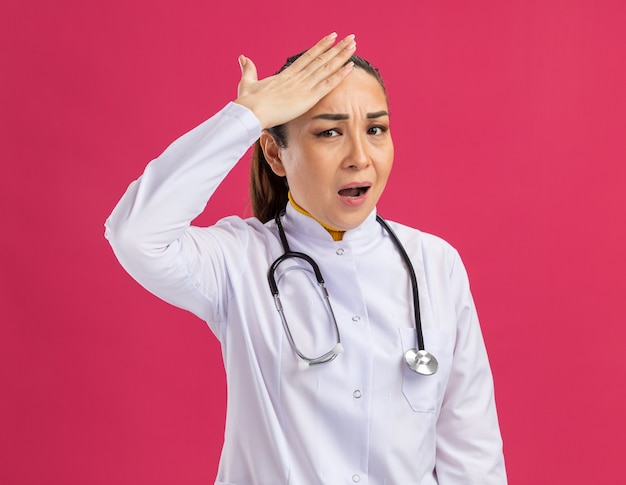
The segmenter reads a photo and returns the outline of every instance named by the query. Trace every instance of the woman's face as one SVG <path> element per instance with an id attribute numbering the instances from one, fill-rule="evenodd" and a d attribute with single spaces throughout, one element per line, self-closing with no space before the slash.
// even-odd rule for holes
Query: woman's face
<path id="1" fill-rule="evenodd" d="M 274 156 L 266 157 L 275 173 L 282 176 L 286 175 L 291 193 L 296 203 L 324 224 L 340 230 L 349 230 L 361 224 L 374 208 L 384 189 L 393 164 L 394 149 L 390 131 L 387 98 L 376 78 L 356 67 L 351 74 L 336 88 L 321 100 L 310 110 L 287 124 L 287 143 L 285 148 L 274 147 Z"/>

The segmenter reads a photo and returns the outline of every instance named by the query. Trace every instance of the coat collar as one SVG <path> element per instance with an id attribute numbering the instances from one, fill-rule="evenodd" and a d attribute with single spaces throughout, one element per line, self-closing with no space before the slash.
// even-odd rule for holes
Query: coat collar
<path id="1" fill-rule="evenodd" d="M 313 218 L 297 211 L 291 204 L 287 204 L 286 213 L 283 219 L 283 224 L 286 231 L 333 244 L 339 244 L 347 242 L 357 242 L 361 240 L 366 241 L 371 240 L 375 234 L 380 234 L 381 229 L 376 221 L 376 210 L 374 209 L 360 226 L 345 232 L 342 241 L 333 241 L 331 236 L 326 229 Z"/>

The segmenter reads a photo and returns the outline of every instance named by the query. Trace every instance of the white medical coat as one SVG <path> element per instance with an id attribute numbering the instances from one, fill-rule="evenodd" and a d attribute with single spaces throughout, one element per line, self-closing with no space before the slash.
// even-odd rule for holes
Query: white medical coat
<path id="1" fill-rule="evenodd" d="M 163 154 L 148 165 L 143 175 L 131 185 L 106 222 L 106 234 L 121 264 L 144 287 L 166 301 L 190 311 L 205 320 L 221 343 L 228 387 L 227 416 L 223 449 L 216 483 L 244 485 L 379 484 L 410 485 L 504 485 L 506 481 L 501 441 L 494 400 L 492 378 L 465 269 L 456 251 L 442 239 L 399 224 L 391 223 L 411 259 L 417 274 L 425 347 L 439 359 L 439 371 L 431 376 L 420 376 L 407 368 L 403 353 L 416 345 L 411 288 L 407 270 L 391 239 L 376 221 L 374 212 L 358 227 L 345 233 L 343 240 L 335 242 L 320 224 L 288 205 L 283 223 L 291 249 L 309 254 L 321 268 L 341 334 L 344 351 L 333 362 L 299 370 L 299 360 L 288 342 L 266 280 L 269 266 L 283 251 L 274 222 L 229 217 L 208 228 L 190 226 L 224 177 L 259 136 L 262 128 L 253 113 L 232 102 L 216 115 L 173 143 Z M 300 350 L 311 355 L 323 354 L 335 345 L 334 331 L 324 304 L 305 265 L 289 262 L 280 267 L 277 277 L 286 316 Z"/>

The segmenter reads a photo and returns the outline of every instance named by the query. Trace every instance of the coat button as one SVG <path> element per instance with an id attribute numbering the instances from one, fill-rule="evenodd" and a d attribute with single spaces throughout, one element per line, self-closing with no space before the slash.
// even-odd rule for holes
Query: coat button
<path id="1" fill-rule="evenodd" d="M 344 254 L 344 250 L 343 248 L 339 248 L 336 250 L 336 254 L 341 256 L 342 255 Z"/>

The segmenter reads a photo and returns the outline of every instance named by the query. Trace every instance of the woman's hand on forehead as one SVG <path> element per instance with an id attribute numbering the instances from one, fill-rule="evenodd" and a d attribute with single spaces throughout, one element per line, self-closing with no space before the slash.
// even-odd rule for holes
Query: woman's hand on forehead
<path id="1" fill-rule="evenodd" d="M 242 76 L 238 86 L 238 97 L 235 102 L 251 109 L 260 121 L 263 129 L 285 123 L 303 114 L 310 109 L 321 99 L 343 81 L 352 72 L 353 64 L 347 62 L 356 49 L 355 35 L 349 35 L 335 44 L 337 34 L 333 33 L 323 38 L 279 74 L 259 80 L 256 67 L 252 61 L 243 55 L 239 56 Z"/>

